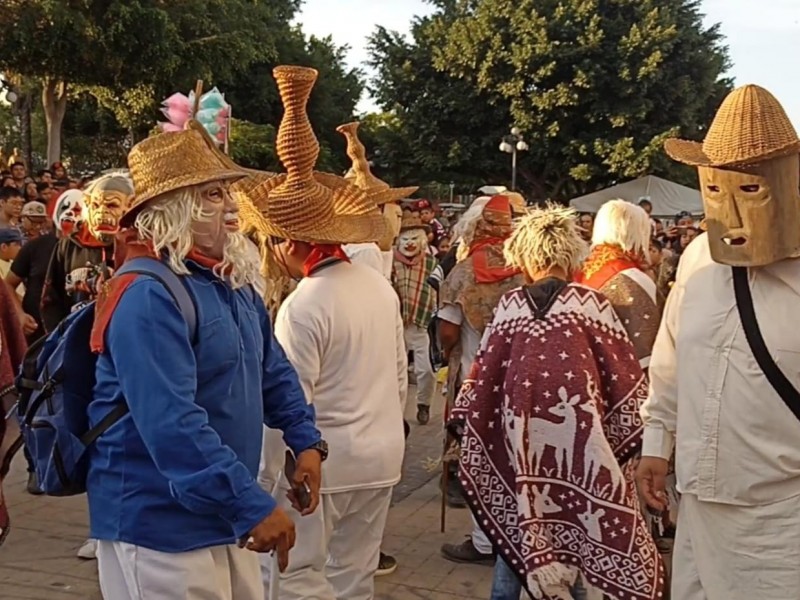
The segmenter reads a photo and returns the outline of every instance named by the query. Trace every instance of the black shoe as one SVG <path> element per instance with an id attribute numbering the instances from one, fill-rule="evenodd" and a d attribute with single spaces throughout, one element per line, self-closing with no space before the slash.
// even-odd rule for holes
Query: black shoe
<path id="1" fill-rule="evenodd" d="M 43 493 L 39 486 L 36 474 L 34 472 L 30 472 L 28 475 L 26 490 L 28 494 L 35 495 L 42 495 Z"/>
<path id="2" fill-rule="evenodd" d="M 380 554 L 378 567 L 375 573 L 376 577 L 389 575 L 393 573 L 397 570 L 398 564 L 395 558 L 382 552 Z"/>
<path id="3" fill-rule="evenodd" d="M 430 407 L 423 405 L 418 405 L 417 420 L 420 425 L 425 425 L 429 423 L 430 417 Z"/>
<path id="4" fill-rule="evenodd" d="M 489 566 L 494 566 L 495 561 L 495 557 L 494 553 L 484 554 L 477 551 L 470 536 L 461 544 L 444 544 L 441 548 L 441 553 L 444 558 L 452 562 L 468 564 L 477 564 Z"/>

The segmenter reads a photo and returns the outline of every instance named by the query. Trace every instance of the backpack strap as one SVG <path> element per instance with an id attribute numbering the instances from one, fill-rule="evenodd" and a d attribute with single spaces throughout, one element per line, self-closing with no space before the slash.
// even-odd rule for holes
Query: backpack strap
<path id="1" fill-rule="evenodd" d="M 767 347 L 760 330 L 754 309 L 753 300 L 748 278 L 748 270 L 744 267 L 732 267 L 734 289 L 737 306 L 745 336 L 757 363 L 771 385 L 795 417 L 800 420 L 800 394 L 774 361 Z"/>
<path id="2" fill-rule="evenodd" d="M 187 289 L 182 279 L 163 262 L 154 258 L 146 257 L 139 257 L 126 262 L 114 275 L 133 274 L 141 274 L 149 276 L 158 281 L 166 288 L 177 304 L 188 326 L 192 343 L 196 342 L 197 328 L 197 310 L 194 299 Z"/>

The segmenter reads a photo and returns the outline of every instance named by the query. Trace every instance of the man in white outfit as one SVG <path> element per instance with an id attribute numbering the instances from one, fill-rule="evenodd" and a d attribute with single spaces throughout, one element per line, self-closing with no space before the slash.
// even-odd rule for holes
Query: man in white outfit
<path id="1" fill-rule="evenodd" d="M 281 504 L 293 519 L 301 542 L 290 554 L 288 568 L 279 578 L 281 600 L 368 600 L 373 597 L 375 573 L 393 486 L 399 482 L 404 451 L 403 413 L 407 384 L 407 366 L 398 299 L 387 280 L 373 269 L 350 263 L 341 245 L 375 242 L 385 234 L 385 222 L 377 207 L 364 192 L 338 177 L 313 172 L 319 146 L 302 108 L 316 78 L 315 70 L 293 66 L 276 73 L 282 98 L 287 108 L 279 131 L 277 151 L 288 173 L 243 188 L 242 217 L 247 227 L 260 233 L 277 264 L 299 284 L 279 308 L 274 332 L 296 370 L 308 402 L 313 406 L 320 431 L 325 431 L 331 454 L 323 469 L 320 506 L 315 512 L 294 510 L 285 499 Z M 275 486 L 275 466 L 269 459 L 284 446 L 274 447 L 265 443 L 262 483 Z M 262 564 L 266 580 L 275 577 L 270 564 Z M 264 199 L 257 206 L 253 198 Z"/>
<path id="2" fill-rule="evenodd" d="M 768 91 L 750 84 L 731 93 L 720 108 L 703 144 L 673 140 L 665 147 L 672 158 L 698 167 L 709 232 L 693 241 L 682 256 L 675 283 L 668 300 L 650 363 L 651 391 L 642 411 L 646 429 L 637 480 L 650 507 L 658 511 L 666 510 L 665 480 L 670 454 L 675 446 L 677 484 L 681 497 L 673 559 L 672 597 L 679 600 L 787 600 L 800 595 L 800 394 L 800 340 L 789 324 L 796 322 L 800 293 L 800 148 L 800 140 L 778 101 Z"/>

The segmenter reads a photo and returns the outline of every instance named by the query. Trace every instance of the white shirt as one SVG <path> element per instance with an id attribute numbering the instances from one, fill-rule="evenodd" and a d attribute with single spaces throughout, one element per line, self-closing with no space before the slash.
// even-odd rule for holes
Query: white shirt
<path id="1" fill-rule="evenodd" d="M 362 243 L 358 244 L 350 244 L 343 246 L 345 253 L 352 262 L 364 265 L 374 269 L 378 272 L 385 275 L 385 262 L 383 253 L 375 243 Z M 390 264 L 388 278 L 391 279 L 391 266 Z"/>
<path id="2" fill-rule="evenodd" d="M 303 280 L 281 306 L 276 319 L 275 334 L 297 372 L 308 401 L 315 406 L 317 425 L 330 448 L 330 455 L 323 467 L 322 491 L 326 493 L 391 486 L 400 480 L 405 443 L 403 425 L 403 415 L 407 389 L 407 358 L 403 341 L 403 328 L 398 298 L 389 282 L 376 271 L 360 265 L 341 262 L 321 269 Z M 282 448 L 264 447 L 265 457 L 284 454 Z"/>
<path id="3" fill-rule="evenodd" d="M 460 326 L 461 357 L 460 366 L 462 378 L 468 375 L 478 352 L 481 340 L 481 336 L 464 317 L 462 307 L 456 304 L 447 304 L 438 309 L 437 316 L 440 319 L 456 325 Z"/>
<path id="4" fill-rule="evenodd" d="M 676 472 L 679 492 L 695 494 L 700 500 L 746 506 L 762 505 L 800 495 L 800 424 L 763 375 L 745 338 L 734 296 L 731 267 L 712 262 L 705 233 L 689 245 L 681 259 L 674 287 L 669 296 L 649 367 L 651 386 L 648 400 L 641 406 L 645 427 L 643 455 L 669 458 L 676 443 Z M 778 366 L 796 388 L 800 389 L 800 338 L 795 331 L 800 303 L 800 259 L 791 259 L 749 271 L 755 311 L 764 340 Z"/>

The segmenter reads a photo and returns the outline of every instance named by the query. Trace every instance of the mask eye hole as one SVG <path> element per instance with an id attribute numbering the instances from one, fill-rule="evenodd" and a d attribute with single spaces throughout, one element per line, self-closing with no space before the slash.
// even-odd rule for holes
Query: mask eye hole
<path id="1" fill-rule="evenodd" d="M 715 185 L 708 185 L 707 188 L 708 191 L 712 193 L 719 193 L 720 189 L 719 186 Z"/>
<path id="2" fill-rule="evenodd" d="M 744 185 L 740 186 L 740 190 L 746 193 L 750 193 L 750 194 L 759 192 L 761 188 L 759 184 L 747 184 L 749 185 Z"/>

